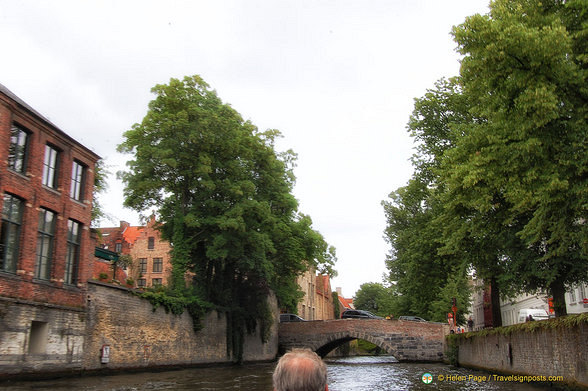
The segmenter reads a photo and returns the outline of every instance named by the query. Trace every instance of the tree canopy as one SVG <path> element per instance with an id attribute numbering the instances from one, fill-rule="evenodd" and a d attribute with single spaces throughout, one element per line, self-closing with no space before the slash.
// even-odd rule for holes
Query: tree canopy
<path id="1" fill-rule="evenodd" d="M 459 77 L 440 81 L 423 98 L 415 100 L 415 110 L 407 127 L 417 142 L 417 152 L 412 160 L 416 171 L 408 185 L 391 194 L 391 201 L 384 203 L 388 221 L 387 236 L 393 248 L 388 265 L 400 292 L 409 296 L 419 291 L 414 275 L 427 264 L 454 271 L 472 267 L 479 276 L 492 283 L 493 307 L 499 307 L 496 295 L 500 292 L 507 296 L 520 292 L 549 292 L 554 298 L 556 315 L 565 314 L 565 288 L 588 281 L 588 236 L 586 220 L 588 208 L 588 130 L 586 126 L 588 5 L 582 1 L 497 0 L 492 2 L 488 15 L 472 15 L 452 31 L 463 59 Z M 449 282 L 440 279 L 430 281 L 429 290 L 435 292 L 446 290 Z M 500 310 L 494 314 L 500 324 Z"/>
<path id="2" fill-rule="evenodd" d="M 149 105 L 149 110 L 143 121 L 125 133 L 119 151 L 133 154 L 135 158 L 127 163 L 129 170 L 119 174 L 125 184 L 125 205 L 139 211 L 154 209 L 161 223 L 163 236 L 172 243 L 172 287 L 175 292 L 185 291 L 186 272 L 192 272 L 193 279 L 192 287 L 201 297 L 227 312 L 231 337 L 230 345 L 237 360 L 241 358 L 242 338 L 245 330 L 252 331 L 258 324 L 267 328 L 270 322 L 266 302 L 270 290 L 276 293 L 280 306 L 294 311 L 299 295 L 295 277 L 310 266 L 334 275 L 335 252 L 313 228 L 311 218 L 298 212 L 298 203 L 292 194 L 295 154 L 290 151 L 279 154 L 274 149 L 275 139 L 281 135 L 277 130 L 260 131 L 227 104 L 197 75 L 180 80 L 172 78 L 168 85 L 157 85 L 151 91 L 157 96 Z"/>

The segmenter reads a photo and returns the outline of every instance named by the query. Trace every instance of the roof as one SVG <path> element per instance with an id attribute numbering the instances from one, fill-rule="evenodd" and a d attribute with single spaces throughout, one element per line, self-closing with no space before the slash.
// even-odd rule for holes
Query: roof
<path id="1" fill-rule="evenodd" d="M 353 300 L 354 299 L 347 299 L 341 296 L 338 296 L 340 304 L 345 308 L 352 309 L 354 309 Z"/>
<path id="2" fill-rule="evenodd" d="M 127 226 L 123 233 L 123 237 L 128 243 L 133 244 L 137 239 L 141 233 L 144 227 L 130 226 L 128 228 Z"/>

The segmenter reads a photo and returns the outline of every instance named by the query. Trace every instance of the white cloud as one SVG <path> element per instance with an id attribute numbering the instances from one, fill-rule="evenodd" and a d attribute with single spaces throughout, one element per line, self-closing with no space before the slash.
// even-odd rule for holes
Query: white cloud
<path id="1" fill-rule="evenodd" d="M 312 217 L 316 227 L 337 250 L 339 276 L 332 282 L 351 297 L 362 283 L 381 281 L 388 246 L 382 238 L 385 222 L 380 202 L 388 193 L 405 184 L 412 171 L 409 161 L 413 145 L 404 127 L 413 108 L 413 98 L 421 96 L 439 77 L 457 74 L 459 65 L 450 34 L 451 26 L 463 22 L 466 15 L 487 12 L 487 0 L 415 1 L 113 1 L 67 1 L 59 0 L 27 2 L 0 0 L 0 41 L 4 57 L 0 65 L 0 82 L 76 139 L 105 158 L 112 171 L 123 168 L 124 157 L 115 152 L 116 145 L 122 141 L 122 133 L 145 116 L 152 86 L 191 74 L 200 74 L 219 94 L 221 98 L 260 128 L 278 128 L 286 136 L 278 143 L 282 149 L 293 148 L 299 155 L 295 193 L 303 212 Z M 122 186 L 112 178 L 109 195 L 102 200 L 115 218 L 136 223 L 136 214 L 122 208 Z"/>

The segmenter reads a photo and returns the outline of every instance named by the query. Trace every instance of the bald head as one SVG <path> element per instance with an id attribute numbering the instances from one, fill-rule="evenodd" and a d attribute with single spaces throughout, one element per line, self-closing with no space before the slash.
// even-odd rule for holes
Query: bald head
<path id="1" fill-rule="evenodd" d="M 273 375 L 273 384 L 276 391 L 323 391 L 327 389 L 327 370 L 325 365 L 321 358 L 315 353 L 309 350 L 302 350 L 296 349 L 282 356 L 277 365 Z"/>

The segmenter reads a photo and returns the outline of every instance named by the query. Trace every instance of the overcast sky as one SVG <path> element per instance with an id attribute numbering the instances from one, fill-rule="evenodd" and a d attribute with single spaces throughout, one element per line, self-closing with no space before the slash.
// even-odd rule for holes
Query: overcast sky
<path id="1" fill-rule="evenodd" d="M 261 129 L 276 128 L 285 135 L 278 145 L 281 150 L 292 148 L 298 155 L 296 194 L 302 212 L 311 216 L 315 227 L 337 251 L 339 276 L 332 280 L 332 288 L 342 287 L 344 297 L 352 297 L 364 282 L 382 282 L 389 245 L 384 240 L 385 218 L 381 202 L 392 191 L 406 184 L 412 172 L 409 160 L 414 147 L 405 127 L 413 108 L 413 99 L 422 96 L 439 78 L 457 75 L 460 61 L 450 34 L 451 26 L 462 23 L 467 15 L 487 12 L 488 0 L 289 1 L 279 0 L 255 1 L 124 1 L 0 0 L 0 82 L 64 131 L 103 158 L 112 173 L 122 168 L 129 157 L 115 152 L 124 132 L 144 117 L 154 84 L 168 83 L 169 79 L 198 74 L 217 91 L 220 98 Z M 112 218 L 102 226 L 117 226 L 120 219 L 139 225 L 138 214 L 122 207 L 122 185 L 111 175 L 109 191 L 100 198 Z"/>

